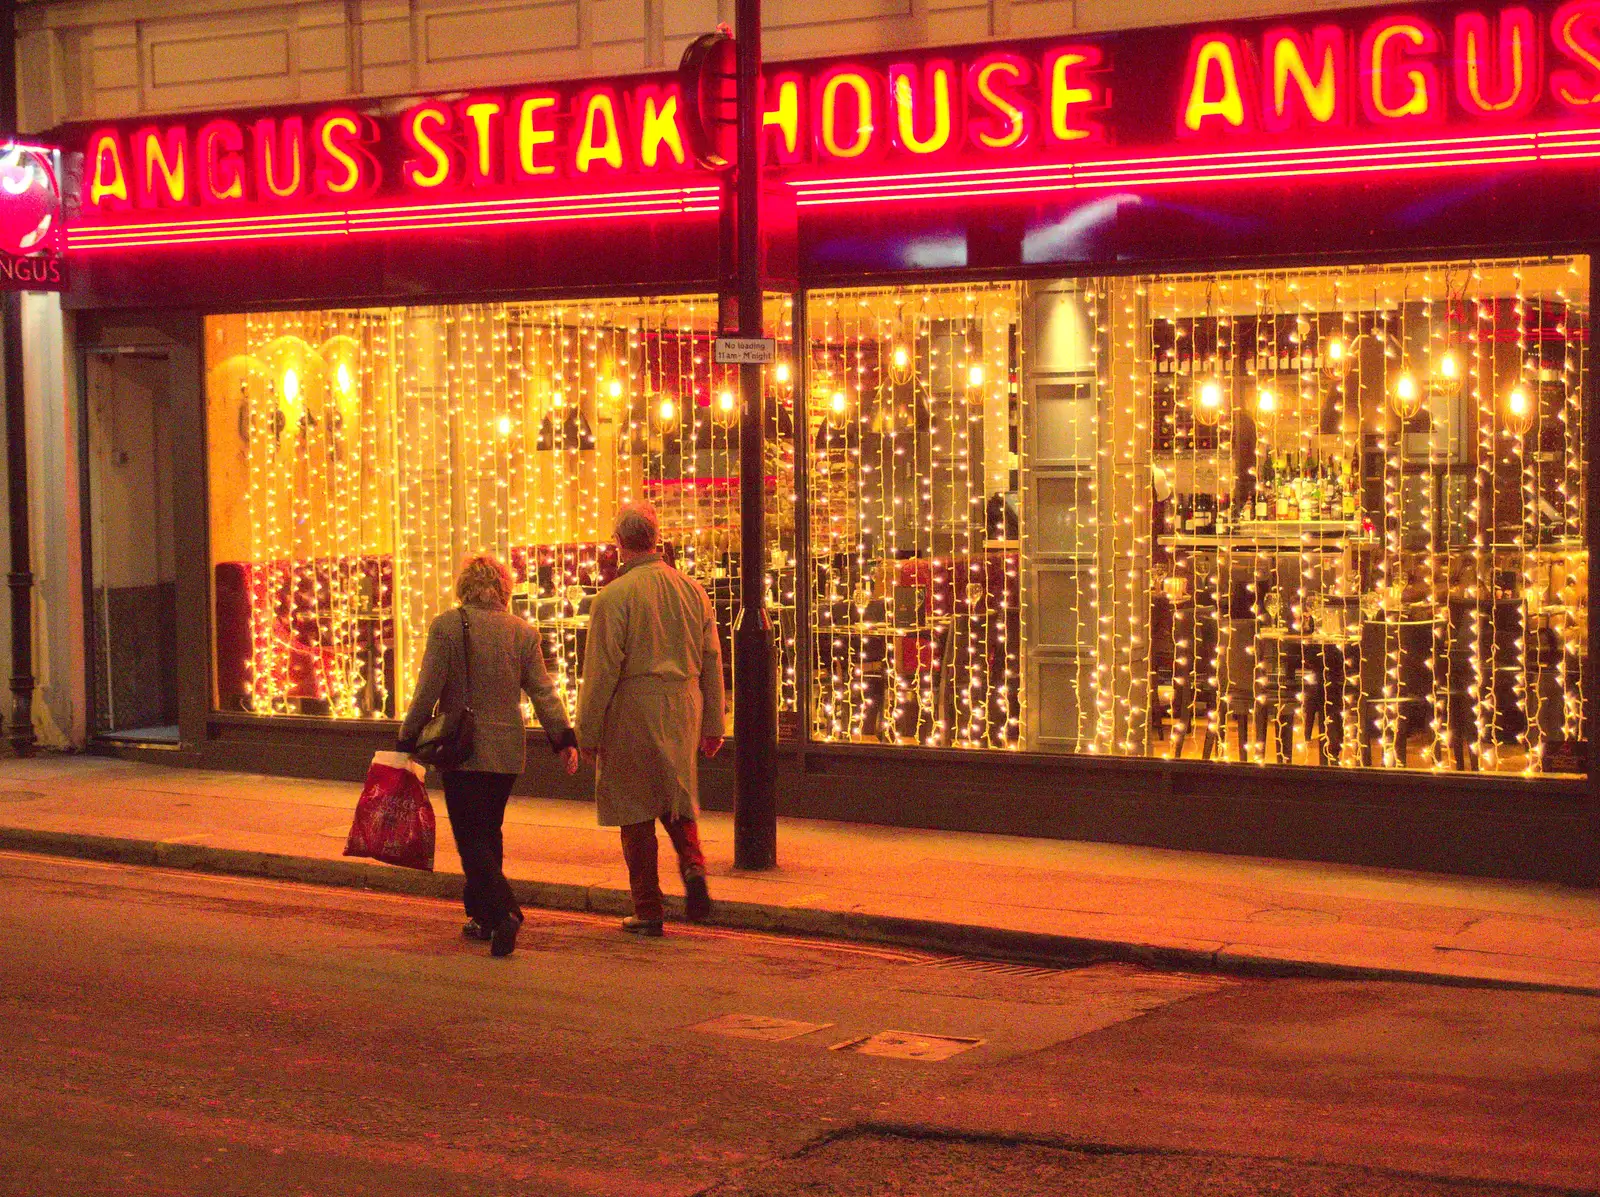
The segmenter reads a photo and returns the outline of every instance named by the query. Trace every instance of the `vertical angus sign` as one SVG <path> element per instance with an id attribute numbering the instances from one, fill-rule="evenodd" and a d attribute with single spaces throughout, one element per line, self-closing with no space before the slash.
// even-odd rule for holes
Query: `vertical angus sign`
<path id="1" fill-rule="evenodd" d="M 62 291 L 66 289 L 66 231 L 60 181 L 60 155 L 57 149 L 13 141 L 0 141 L 0 290 Z"/>

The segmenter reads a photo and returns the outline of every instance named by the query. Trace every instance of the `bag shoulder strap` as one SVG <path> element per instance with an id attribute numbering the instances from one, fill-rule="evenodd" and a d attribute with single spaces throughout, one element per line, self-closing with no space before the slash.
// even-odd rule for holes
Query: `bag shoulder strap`
<path id="1" fill-rule="evenodd" d="M 465 665 L 466 701 L 463 705 L 470 707 L 471 703 L 471 651 L 470 628 L 464 604 L 459 609 L 463 634 L 463 645 Z"/>

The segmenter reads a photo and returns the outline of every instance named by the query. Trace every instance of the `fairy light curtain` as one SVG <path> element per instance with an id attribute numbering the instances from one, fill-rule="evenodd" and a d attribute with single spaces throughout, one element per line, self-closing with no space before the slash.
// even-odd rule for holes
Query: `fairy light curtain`
<path id="1" fill-rule="evenodd" d="M 452 604 L 454 573 L 464 552 L 487 548 L 509 563 L 516 580 L 513 609 L 540 629 L 550 666 L 570 707 L 576 697 L 592 595 L 617 569 L 609 534 L 618 504 L 639 496 L 657 506 L 664 542 L 678 566 L 702 580 L 716 605 L 729 673 L 739 577 L 738 418 L 733 370 L 712 363 L 716 302 L 694 298 L 575 304 L 488 304 L 212 317 L 207 325 L 219 704 L 238 710 L 351 717 L 393 717 L 408 701 L 431 619 Z M 789 449 L 792 388 L 772 383 L 767 459 L 774 550 L 767 574 L 772 596 L 793 592 L 793 459 Z M 780 683 L 792 710 L 795 674 L 791 615 Z M 781 299 L 770 305 L 769 321 L 783 337 L 789 310 Z"/>
<path id="2" fill-rule="evenodd" d="M 816 292 L 808 297 L 809 386 L 807 427 L 810 564 L 812 735 L 823 740 L 1014 749 L 1022 742 L 1015 467 L 1017 287 L 1004 287 Z"/>
<path id="3" fill-rule="evenodd" d="M 1132 518 L 1132 550 L 1111 605 L 1123 650 L 1100 676 L 1115 718 L 1098 746 L 1117 753 L 1256 762 L 1534 773 L 1582 771 L 1587 652 L 1583 405 L 1588 337 L 1586 261 L 1541 260 L 1126 280 L 1108 284 L 1112 311 L 1134 316 L 1129 325 L 1101 321 L 1109 416 L 1127 393 L 1136 425 L 1145 388 L 1152 440 L 1133 496 L 1112 501 Z M 1128 659 L 1141 634 L 1150 643 L 1149 673 Z M 1140 535 L 1142 502 L 1154 506 L 1148 537 Z"/>

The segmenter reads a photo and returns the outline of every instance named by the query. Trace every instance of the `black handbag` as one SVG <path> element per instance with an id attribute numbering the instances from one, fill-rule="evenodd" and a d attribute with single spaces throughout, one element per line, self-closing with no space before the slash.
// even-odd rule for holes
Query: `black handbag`
<path id="1" fill-rule="evenodd" d="M 425 725 L 419 735 L 413 755 L 418 761 L 442 771 L 456 769 L 473 754 L 475 715 L 470 705 L 471 689 L 471 651 L 469 626 L 465 610 L 460 608 L 464 653 L 466 664 L 465 699 L 458 709 L 441 712 L 435 706 L 435 714 Z"/>

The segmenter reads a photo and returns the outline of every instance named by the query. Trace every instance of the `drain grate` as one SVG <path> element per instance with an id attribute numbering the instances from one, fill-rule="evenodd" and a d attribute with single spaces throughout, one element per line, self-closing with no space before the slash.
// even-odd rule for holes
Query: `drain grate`
<path id="1" fill-rule="evenodd" d="M 861 1037 L 832 1045 L 829 1050 L 881 1057 L 932 1062 L 943 1061 L 986 1042 L 980 1038 L 937 1035 L 887 1030 L 873 1035 Z"/>
<path id="2" fill-rule="evenodd" d="M 950 956 L 932 959 L 926 962 L 927 966 L 939 969 L 1018 978 L 1048 979 L 1059 975 L 1075 966 L 1047 966 L 1029 965 L 961 956 Z"/>

